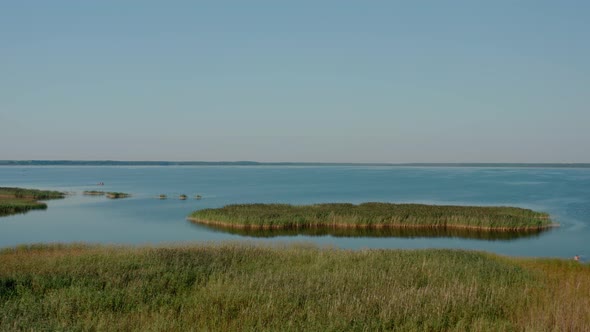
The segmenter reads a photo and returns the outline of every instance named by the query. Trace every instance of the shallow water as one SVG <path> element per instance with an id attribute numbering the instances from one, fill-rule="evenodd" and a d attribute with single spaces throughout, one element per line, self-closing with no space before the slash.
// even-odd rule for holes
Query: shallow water
<path id="1" fill-rule="evenodd" d="M 48 210 L 0 218 L 0 248 L 24 243 L 75 242 L 139 244 L 159 244 L 232 240 L 280 243 L 307 242 L 325 246 L 348 248 L 458 248 L 481 250 L 516 256 L 572 257 L 580 253 L 585 260 L 590 253 L 590 169 L 548 168 L 505 168 L 353 166 L 147 166 L 141 167 L 105 166 L 0 166 L 0 186 L 11 186 L 68 191 L 75 193 L 63 200 L 48 201 Z M 359 203 L 369 201 L 480 205 L 510 205 L 548 212 L 561 227 L 535 235 L 500 238 L 473 237 L 465 238 L 452 234 L 408 234 L 394 233 L 368 237 L 342 234 L 311 233 L 307 235 L 292 235 L 287 233 L 259 234 L 230 233 L 191 223 L 185 219 L 193 210 L 235 203 L 272 202 L 303 204 L 326 202 L 346 202 Z M 84 190 L 118 191 L 131 193 L 134 197 L 117 200 L 81 195 Z M 183 202 L 176 198 L 181 194 L 187 194 L 190 198 Z M 168 194 L 168 200 L 156 199 L 159 194 Z M 200 200 L 193 199 L 196 193 L 204 197 Z M 104 182 L 105 186 L 97 186 L 97 182 Z"/>

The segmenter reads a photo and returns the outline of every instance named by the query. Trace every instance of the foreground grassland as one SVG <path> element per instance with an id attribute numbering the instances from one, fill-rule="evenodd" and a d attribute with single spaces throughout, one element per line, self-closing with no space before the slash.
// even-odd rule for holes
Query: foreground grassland
<path id="1" fill-rule="evenodd" d="M 543 229 L 553 226 L 550 220 L 548 214 L 520 208 L 510 207 L 454 206 L 413 204 L 364 203 L 359 205 L 338 203 L 301 206 L 283 204 L 242 204 L 230 205 L 216 209 L 206 209 L 195 211 L 189 216 L 189 220 L 200 223 L 225 227 L 262 229 L 266 228 L 285 229 L 312 228 L 317 227 L 364 228 L 394 227 L 435 228 L 467 228 L 485 230 L 508 231 Z"/>
<path id="2" fill-rule="evenodd" d="M 16 188 L 0 187 L 0 216 L 4 216 L 14 214 L 26 212 L 33 209 L 47 209 L 47 204 L 37 201 L 40 200 L 57 199 L 65 197 L 64 193 L 52 191 Z"/>
<path id="3" fill-rule="evenodd" d="M 446 250 L 386 250 L 352 251 L 312 248 L 304 246 L 277 248 L 225 244 L 220 246 L 160 248 L 92 247 L 81 245 L 28 246 L 0 251 L 0 330 L 282 330 L 343 330 L 512 331 L 586 331 L 590 329 L 590 267 L 572 261 L 537 259 L 515 259 L 474 252 Z"/>

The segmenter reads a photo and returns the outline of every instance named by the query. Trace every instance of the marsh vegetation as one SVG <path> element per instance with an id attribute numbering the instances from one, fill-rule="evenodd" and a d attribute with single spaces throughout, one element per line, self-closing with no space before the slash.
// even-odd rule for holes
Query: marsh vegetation
<path id="1" fill-rule="evenodd" d="M 6 187 L 0 187 L 0 216 L 4 216 L 21 213 L 24 213 L 30 210 L 39 209 L 46 209 L 47 205 L 39 200 L 59 199 L 65 197 L 64 193 L 56 191 L 29 189 Z"/>
<path id="2" fill-rule="evenodd" d="M 470 206 L 376 203 L 365 203 L 358 205 L 343 203 L 332 203 L 301 206 L 284 204 L 237 204 L 215 209 L 206 209 L 195 211 L 189 216 L 190 220 L 200 223 L 225 227 L 260 229 L 293 229 L 316 228 L 381 228 L 386 227 L 409 228 L 457 228 L 493 231 L 508 231 L 539 230 L 553 226 L 548 214 L 527 209 L 512 207 Z"/>
<path id="3" fill-rule="evenodd" d="M 46 190 L 30 189 L 21 188 L 5 187 L 0 187 L 0 198 L 6 198 L 29 199 L 40 200 L 59 199 L 65 197 L 65 193 L 57 191 Z"/>
<path id="4" fill-rule="evenodd" d="M 5 249 L 0 252 L 0 330 L 294 330 L 346 331 L 355 330 L 445 331 L 449 330 L 500 331 L 588 331 L 590 327 L 590 270 L 587 265 L 556 259 L 514 259 L 484 253 L 456 250 L 371 250 L 355 251 L 298 246 L 269 247 L 225 244 L 227 245 L 162 248 L 102 247 L 79 245 L 36 245 Z"/>

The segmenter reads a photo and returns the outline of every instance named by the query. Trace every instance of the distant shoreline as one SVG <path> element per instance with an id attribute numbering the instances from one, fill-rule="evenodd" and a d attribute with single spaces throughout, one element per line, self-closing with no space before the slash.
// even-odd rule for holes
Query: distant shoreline
<path id="1" fill-rule="evenodd" d="M 590 168 L 590 163 L 340 163 L 318 162 L 267 162 L 245 161 L 128 161 L 106 160 L 0 160 L 0 166 L 353 166 L 376 166 L 399 167 L 474 167 L 515 168 Z"/>

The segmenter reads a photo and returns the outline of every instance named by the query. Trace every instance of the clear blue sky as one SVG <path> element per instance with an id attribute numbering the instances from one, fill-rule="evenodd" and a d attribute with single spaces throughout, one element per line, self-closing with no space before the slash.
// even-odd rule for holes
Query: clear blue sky
<path id="1" fill-rule="evenodd" d="M 360 162 L 590 162 L 590 1 L 235 1 L 1 1 L 0 2 L 0 159 L 224 160 Z"/>

